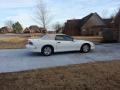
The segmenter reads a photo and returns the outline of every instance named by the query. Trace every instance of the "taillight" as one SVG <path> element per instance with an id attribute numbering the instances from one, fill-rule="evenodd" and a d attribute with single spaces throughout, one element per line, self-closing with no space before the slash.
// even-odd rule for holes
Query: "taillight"
<path id="1" fill-rule="evenodd" d="M 28 43 L 29 45 L 33 45 L 33 42 L 29 41 Z"/>

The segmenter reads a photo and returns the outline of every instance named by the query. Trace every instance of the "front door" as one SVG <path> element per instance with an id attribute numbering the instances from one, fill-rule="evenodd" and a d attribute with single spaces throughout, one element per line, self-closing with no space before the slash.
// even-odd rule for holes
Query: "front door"
<path id="1" fill-rule="evenodd" d="M 56 35 L 56 39 L 55 37 L 57 47 L 57 51 L 61 52 L 64 51 L 72 51 L 76 49 L 76 42 L 72 40 L 74 39 L 69 36 L 65 35 Z"/>

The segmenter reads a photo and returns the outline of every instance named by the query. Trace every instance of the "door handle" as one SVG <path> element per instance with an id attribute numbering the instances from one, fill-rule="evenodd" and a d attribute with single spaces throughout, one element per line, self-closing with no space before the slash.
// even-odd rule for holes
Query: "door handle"
<path id="1" fill-rule="evenodd" d="M 60 43 L 62 42 L 58 42 L 56 43 Z"/>

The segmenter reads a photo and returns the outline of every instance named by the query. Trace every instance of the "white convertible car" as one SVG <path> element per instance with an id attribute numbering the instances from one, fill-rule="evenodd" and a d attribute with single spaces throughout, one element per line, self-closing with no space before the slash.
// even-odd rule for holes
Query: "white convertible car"
<path id="1" fill-rule="evenodd" d="M 83 40 L 76 40 L 69 36 L 64 34 L 47 34 L 42 37 L 37 39 L 29 39 L 28 41 L 28 45 L 27 43 L 26 48 L 33 52 L 41 52 L 43 55 L 48 56 L 49 56 L 55 52 L 59 52 L 72 51 L 80 51 L 84 53 L 86 53 L 90 51 L 91 50 L 95 49 L 95 46 L 92 42 Z"/>

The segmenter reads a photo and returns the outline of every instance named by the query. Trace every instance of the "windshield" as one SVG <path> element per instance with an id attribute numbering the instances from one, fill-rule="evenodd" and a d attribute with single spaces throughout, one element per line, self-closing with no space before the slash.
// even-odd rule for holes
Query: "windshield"
<path id="1" fill-rule="evenodd" d="M 42 36 L 41 39 L 46 40 L 53 40 L 54 38 L 54 36 L 52 35 L 45 34 L 47 35 Z"/>

